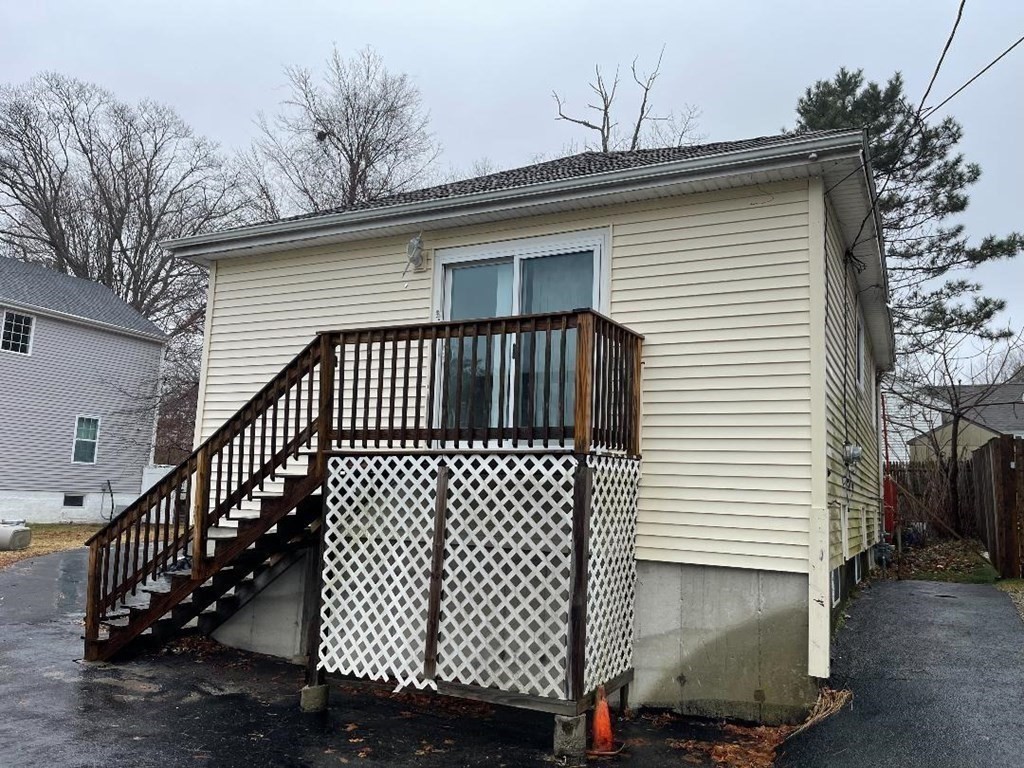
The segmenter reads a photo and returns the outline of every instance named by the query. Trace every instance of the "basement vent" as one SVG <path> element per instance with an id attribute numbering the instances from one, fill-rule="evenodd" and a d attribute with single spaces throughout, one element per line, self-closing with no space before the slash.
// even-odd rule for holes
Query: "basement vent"
<path id="1" fill-rule="evenodd" d="M 63 507 L 83 507 L 85 498 L 83 494 L 64 494 L 63 503 Z"/>
<path id="2" fill-rule="evenodd" d="M 841 570 L 838 567 L 831 572 L 830 587 L 831 585 L 831 599 L 833 608 L 839 604 L 841 596 Z"/>

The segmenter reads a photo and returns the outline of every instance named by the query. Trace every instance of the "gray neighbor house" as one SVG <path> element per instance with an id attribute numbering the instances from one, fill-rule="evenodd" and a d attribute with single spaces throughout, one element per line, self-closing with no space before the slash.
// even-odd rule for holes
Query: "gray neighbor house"
<path id="1" fill-rule="evenodd" d="M 0 387 L 0 519 L 18 519 L 30 522 L 101 521 L 139 496 L 144 469 L 151 459 L 156 411 L 155 405 L 165 335 L 151 322 L 103 285 L 9 258 L 0 258 Z"/>

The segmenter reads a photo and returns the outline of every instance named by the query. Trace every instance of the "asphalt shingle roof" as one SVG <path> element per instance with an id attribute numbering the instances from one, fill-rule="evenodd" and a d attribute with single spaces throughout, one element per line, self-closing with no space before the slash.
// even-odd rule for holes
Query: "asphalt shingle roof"
<path id="1" fill-rule="evenodd" d="M 971 421 L 1003 434 L 1024 433 L 1024 382 L 1019 382 L 1012 376 L 1008 382 L 991 387 L 986 386 L 964 385 L 959 387 L 961 402 L 967 405 L 964 416 Z"/>
<path id="2" fill-rule="evenodd" d="M 61 313 L 147 335 L 162 340 L 164 335 L 157 326 L 102 284 L 63 274 L 39 265 L 25 263 L 11 258 L 0 257 L 0 305 L 7 303 Z"/>
<path id="3" fill-rule="evenodd" d="M 586 152 L 557 159 L 446 184 L 395 194 L 384 198 L 282 219 L 289 221 L 359 210 L 377 209 L 411 203 L 450 199 L 476 194 L 506 190 L 610 172 L 760 148 L 780 146 L 796 141 L 849 132 L 843 129 L 795 134 L 764 136 L 741 140 L 710 143 L 698 145 L 611 152 Z"/>

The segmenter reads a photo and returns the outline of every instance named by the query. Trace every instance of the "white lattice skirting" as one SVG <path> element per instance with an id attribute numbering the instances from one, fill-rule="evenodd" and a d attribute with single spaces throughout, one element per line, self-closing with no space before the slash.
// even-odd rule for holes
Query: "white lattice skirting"
<path id="1" fill-rule="evenodd" d="M 443 456 L 415 454 L 334 456 L 329 461 L 320 659 L 324 671 L 424 687 L 434 682 L 423 678 L 438 472 L 442 464 L 448 467 L 435 680 L 551 699 L 570 699 L 568 648 L 574 476 L 578 460 L 570 454 L 466 454 Z M 587 692 L 629 669 L 631 663 L 635 570 L 634 547 L 638 461 L 607 457 L 589 457 L 588 465 L 593 477 L 584 683 Z"/>
<path id="2" fill-rule="evenodd" d="M 587 626 L 583 689 L 587 692 L 627 671 L 632 665 L 636 569 L 635 548 L 637 497 L 640 474 L 640 460 L 606 456 L 588 456 L 588 463 L 593 473 L 590 524 L 590 547 L 587 604 Z"/>

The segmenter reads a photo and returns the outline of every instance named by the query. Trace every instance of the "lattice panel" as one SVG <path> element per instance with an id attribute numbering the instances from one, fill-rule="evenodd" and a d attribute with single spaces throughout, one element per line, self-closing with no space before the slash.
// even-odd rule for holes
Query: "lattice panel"
<path id="1" fill-rule="evenodd" d="M 397 680 L 400 686 L 422 685 L 420 678 L 423 670 L 437 472 L 441 459 L 423 455 L 334 457 L 330 459 L 328 475 L 320 665 L 323 670 L 380 680 Z"/>
<path id="2" fill-rule="evenodd" d="M 589 692 L 629 669 L 632 664 L 635 583 L 636 577 L 635 544 L 638 488 L 641 464 L 638 460 L 593 455 L 588 457 L 588 465 L 593 471 L 592 506 L 590 521 L 590 553 L 588 564 L 587 626 L 585 656 L 584 689 Z"/>
<path id="3" fill-rule="evenodd" d="M 451 470 L 438 649 L 437 679 L 539 696 L 565 698 L 566 680 L 574 457 L 561 455 L 465 455 L 446 458 Z"/>

